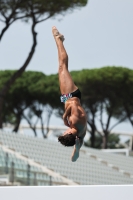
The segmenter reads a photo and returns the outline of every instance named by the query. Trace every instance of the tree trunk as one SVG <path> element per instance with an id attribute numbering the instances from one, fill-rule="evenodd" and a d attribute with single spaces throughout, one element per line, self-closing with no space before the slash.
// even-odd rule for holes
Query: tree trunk
<path id="1" fill-rule="evenodd" d="M 44 126 L 43 120 L 42 116 L 40 116 L 41 124 L 41 129 L 43 137 L 43 138 L 47 138 L 46 137 L 43 126 Z"/>
<path id="2" fill-rule="evenodd" d="M 4 99 L 0 96 L 0 128 L 1 130 L 3 128 L 2 123 L 3 125 L 2 114 L 3 102 Z"/>
<path id="3" fill-rule="evenodd" d="M 36 138 L 37 136 L 36 128 L 31 127 L 31 128 L 33 131 Z"/>
<path id="4" fill-rule="evenodd" d="M 95 134 L 93 134 L 95 133 L 91 134 L 91 147 L 94 148 L 95 146 Z"/>
<path id="5" fill-rule="evenodd" d="M 16 132 L 17 133 L 20 125 L 21 119 L 21 115 L 17 115 L 17 123 L 14 128 L 13 131 L 14 132 Z"/>
<path id="6" fill-rule="evenodd" d="M 0 37 L 0 41 L 1 41 L 4 34 L 9 27 L 11 25 L 8 23 L 6 23 L 6 25 L 1 32 Z"/>
<path id="7" fill-rule="evenodd" d="M 49 125 L 51 116 L 53 112 L 53 109 L 51 107 L 49 111 L 48 110 L 49 114 L 48 112 L 47 123 L 46 134 L 46 138 L 49 131 Z"/>
<path id="8" fill-rule="evenodd" d="M 132 139 L 132 144 L 131 149 L 133 152 L 133 136 Z M 133 121 L 131 119 L 130 122 L 133 128 Z"/>
<path id="9" fill-rule="evenodd" d="M 95 127 L 93 126 L 91 126 L 91 147 L 94 148 L 95 146 Z"/>
<path id="10" fill-rule="evenodd" d="M 33 22 L 32 27 L 31 29 L 33 38 L 33 42 L 30 53 L 29 54 L 26 60 L 20 69 L 14 73 L 11 77 L 5 84 L 1 90 L 0 93 L 0 128 L 2 128 L 2 121 L 3 123 L 2 116 L 3 105 L 4 103 L 5 97 L 11 86 L 16 80 L 16 79 L 20 77 L 25 70 L 28 65 L 30 62 L 32 58 L 35 51 L 35 50 L 37 43 L 37 33 L 35 31 L 36 22 L 34 16 L 33 18 Z"/>
<path id="11" fill-rule="evenodd" d="M 36 125 L 32 126 L 32 122 L 31 124 L 30 119 L 27 119 L 29 118 L 25 116 L 24 113 L 22 114 L 24 119 L 26 119 L 27 122 L 32 130 L 33 130 L 35 137 L 37 137 L 36 126 L 34 126 Z"/>
<path id="12" fill-rule="evenodd" d="M 107 149 L 108 136 L 108 134 L 106 133 L 104 133 L 103 140 L 102 149 Z"/>
<path id="13" fill-rule="evenodd" d="M 130 115 L 128 108 L 127 110 L 127 106 L 126 109 L 127 115 L 129 122 L 130 122 L 132 127 L 133 127 L 133 120 L 131 118 L 131 113 Z M 133 142 L 132 143 L 131 150 L 133 150 Z M 131 139 L 133 140 L 133 138 Z"/>

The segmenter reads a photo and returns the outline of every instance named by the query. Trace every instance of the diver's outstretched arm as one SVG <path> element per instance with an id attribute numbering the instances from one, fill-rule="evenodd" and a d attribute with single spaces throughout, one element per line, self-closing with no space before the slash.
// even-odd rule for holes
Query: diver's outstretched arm
<path id="1" fill-rule="evenodd" d="M 76 136 L 76 142 L 74 146 L 73 153 L 72 151 L 71 161 L 74 162 L 78 159 L 79 155 L 79 152 L 81 147 L 83 143 L 83 140 L 79 141 L 81 140 Z"/>

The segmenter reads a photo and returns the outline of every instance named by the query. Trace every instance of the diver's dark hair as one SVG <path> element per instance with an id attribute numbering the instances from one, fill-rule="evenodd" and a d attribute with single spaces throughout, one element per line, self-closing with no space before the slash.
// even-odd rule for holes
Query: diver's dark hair
<path id="1" fill-rule="evenodd" d="M 67 146 L 71 146 L 75 145 L 75 142 L 76 136 L 72 134 L 67 134 L 63 136 L 60 136 L 59 135 L 58 140 L 62 145 Z"/>

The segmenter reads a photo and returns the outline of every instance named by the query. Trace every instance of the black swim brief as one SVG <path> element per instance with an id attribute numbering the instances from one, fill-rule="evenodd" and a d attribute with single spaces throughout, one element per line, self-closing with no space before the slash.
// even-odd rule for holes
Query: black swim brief
<path id="1" fill-rule="evenodd" d="M 71 93 L 61 95 L 60 100 L 61 98 L 61 102 L 65 103 L 67 100 L 73 97 L 76 97 L 80 99 L 81 101 L 81 93 L 79 89 L 77 89 L 77 90 Z"/>

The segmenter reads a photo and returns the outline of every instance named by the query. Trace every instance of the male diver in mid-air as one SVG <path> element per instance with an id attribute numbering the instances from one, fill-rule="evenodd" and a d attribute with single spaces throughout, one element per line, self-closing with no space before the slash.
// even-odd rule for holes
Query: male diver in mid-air
<path id="1" fill-rule="evenodd" d="M 61 96 L 61 100 L 64 104 L 65 112 L 63 116 L 64 124 L 69 127 L 64 133 L 63 135 L 58 137 L 58 140 L 62 145 L 67 146 L 73 146 L 74 144 L 74 148 L 72 154 L 71 159 L 73 162 L 77 160 L 79 156 L 79 152 L 81 147 L 83 143 L 83 138 L 85 137 L 87 125 L 87 121 L 86 114 L 84 110 L 81 105 L 80 101 L 81 97 L 81 93 L 77 86 L 74 83 L 70 74 L 68 70 L 68 56 L 65 49 L 63 44 L 64 38 L 64 36 L 60 34 L 55 26 L 52 28 L 52 32 L 57 46 L 58 52 L 59 67 L 58 71 L 59 77 L 60 90 L 62 95 Z"/>

